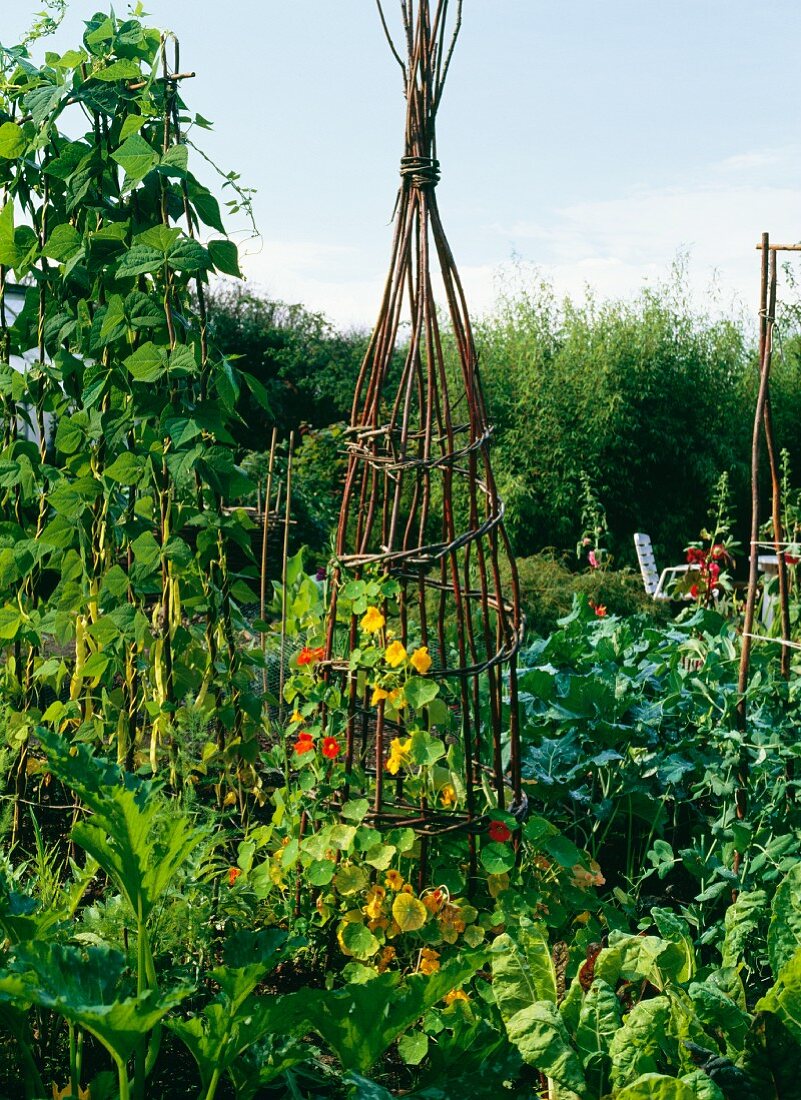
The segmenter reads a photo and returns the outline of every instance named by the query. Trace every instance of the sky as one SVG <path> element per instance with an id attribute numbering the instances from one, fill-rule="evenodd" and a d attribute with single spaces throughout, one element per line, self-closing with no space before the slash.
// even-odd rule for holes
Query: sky
<path id="1" fill-rule="evenodd" d="M 686 281 L 697 308 L 752 314 L 758 305 L 759 261 L 754 247 L 764 229 L 783 244 L 801 239 L 801 132 L 797 121 L 798 79 L 790 47 L 801 40 L 801 4 L 794 0 L 465 0 L 463 26 L 438 119 L 440 209 L 474 315 L 490 312 L 499 294 L 536 278 L 552 282 L 558 294 L 628 297 L 666 277 L 678 254 L 689 254 Z M 214 130 L 195 135 L 206 152 L 253 189 L 258 239 L 241 218 L 230 223 L 252 289 L 323 312 L 341 327 L 369 327 L 375 319 L 388 264 L 405 114 L 399 69 L 389 52 L 372 0 L 148 0 L 149 24 L 173 30 L 181 41 L 181 66 L 198 74 L 181 86 L 187 105 L 215 123 Z M 0 42 L 15 43 L 42 6 L 42 0 L 1 0 Z M 71 0 L 68 17 L 46 48 L 66 50 L 79 42 L 83 24 L 102 3 Z M 396 22 L 397 0 L 384 0 L 387 11 Z"/>

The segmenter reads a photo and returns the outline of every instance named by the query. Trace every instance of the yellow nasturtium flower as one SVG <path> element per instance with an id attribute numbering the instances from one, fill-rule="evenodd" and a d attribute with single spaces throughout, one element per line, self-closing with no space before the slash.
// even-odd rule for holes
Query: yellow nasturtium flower
<path id="1" fill-rule="evenodd" d="M 373 690 L 371 698 L 371 706 L 377 706 L 381 701 L 389 698 L 391 693 L 387 691 L 378 685 L 373 685 Z"/>
<path id="2" fill-rule="evenodd" d="M 385 652 L 385 661 L 393 668 L 397 667 L 403 663 L 407 658 L 407 651 L 400 641 L 393 641 L 387 648 Z"/>
<path id="3" fill-rule="evenodd" d="M 385 618 L 379 609 L 371 605 L 365 613 L 360 622 L 361 629 L 368 633 L 377 633 L 385 624 Z"/>
<path id="4" fill-rule="evenodd" d="M 432 659 L 429 654 L 427 646 L 422 646 L 414 651 L 410 658 L 410 663 L 417 673 L 421 675 L 426 675 L 432 664 Z"/>
<path id="5" fill-rule="evenodd" d="M 456 792 L 452 784 L 445 784 L 440 791 L 440 800 L 443 807 L 448 807 L 454 805 L 456 802 Z"/>
<path id="6" fill-rule="evenodd" d="M 402 739 L 398 738 L 392 740 L 390 747 L 390 753 L 385 765 L 387 770 L 393 775 L 397 774 L 401 766 L 408 762 L 411 743 L 411 738 Z"/>
<path id="7" fill-rule="evenodd" d="M 386 890 L 382 887 L 376 884 L 368 891 L 367 895 L 366 904 L 363 909 L 366 915 L 372 920 L 377 920 L 384 916 L 384 910 L 383 903 L 386 896 Z"/>

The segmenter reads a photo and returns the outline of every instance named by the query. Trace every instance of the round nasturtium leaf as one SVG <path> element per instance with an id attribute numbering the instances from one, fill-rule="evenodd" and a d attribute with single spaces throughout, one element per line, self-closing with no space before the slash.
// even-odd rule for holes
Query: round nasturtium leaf
<path id="1" fill-rule="evenodd" d="M 359 892 L 367 886 L 368 878 L 366 873 L 362 868 L 344 863 L 334 877 L 334 884 L 339 893 L 346 896 Z"/>
<path id="2" fill-rule="evenodd" d="M 494 875 L 498 875 L 510 870 L 514 867 L 516 855 L 514 850 L 510 845 L 497 842 L 490 842 L 483 847 L 481 853 L 481 862 L 487 872 Z"/>
<path id="3" fill-rule="evenodd" d="M 338 942 L 344 954 L 348 955 L 361 960 L 367 959 L 374 955 L 379 950 L 380 944 L 378 940 L 363 923 L 355 921 L 345 921 L 340 927 L 337 933 Z"/>
<path id="4" fill-rule="evenodd" d="M 394 845 L 380 844 L 380 843 L 368 849 L 365 855 L 365 862 L 378 870 L 384 870 L 388 869 L 397 851 Z"/>
<path id="5" fill-rule="evenodd" d="M 465 942 L 471 947 L 477 947 L 485 938 L 485 933 L 484 929 L 476 925 L 469 925 L 465 930 L 463 936 Z"/>
<path id="6" fill-rule="evenodd" d="M 331 861 L 327 860 L 314 860 L 309 866 L 306 872 L 306 878 L 309 884 L 313 886 L 324 886 L 331 882 L 337 866 Z"/>
<path id="7" fill-rule="evenodd" d="M 429 1039 L 427 1035 L 418 1031 L 413 1031 L 402 1035 L 398 1042 L 398 1051 L 405 1064 L 414 1066 L 419 1065 L 428 1053 Z"/>
<path id="8" fill-rule="evenodd" d="M 392 915 L 402 932 L 409 932 L 418 930 L 425 924 L 429 912 L 420 900 L 407 893 L 399 893 L 393 901 Z"/>

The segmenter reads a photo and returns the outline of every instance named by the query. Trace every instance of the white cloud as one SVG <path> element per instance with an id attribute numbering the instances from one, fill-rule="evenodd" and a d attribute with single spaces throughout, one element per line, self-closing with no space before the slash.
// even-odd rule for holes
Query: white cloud
<path id="1" fill-rule="evenodd" d="M 588 282 L 600 296 L 633 294 L 647 281 L 662 279 L 679 252 L 689 252 L 688 289 L 699 305 L 707 305 L 712 283 L 722 310 L 730 309 L 733 303 L 743 302 L 747 310 L 756 303 L 759 283 L 759 260 L 755 247 L 766 229 L 776 243 L 792 243 L 801 238 L 801 189 L 792 183 L 801 177 L 801 149 L 794 147 L 749 152 L 711 165 L 704 176 L 655 190 L 635 189 L 612 199 L 576 203 L 554 210 L 547 222 L 523 223 L 496 227 L 498 235 L 511 242 L 516 252 L 553 281 L 558 291 L 577 294 Z"/>
<path id="2" fill-rule="evenodd" d="M 252 241 L 240 249 L 241 267 L 247 279 L 256 288 L 287 302 L 304 304 L 310 310 L 323 312 L 342 327 L 367 327 L 374 321 L 378 311 L 383 286 L 380 268 L 376 270 L 374 279 L 369 279 L 370 269 L 375 266 L 375 259 L 356 247 L 301 241 L 264 240 L 259 246 Z"/>
<path id="3" fill-rule="evenodd" d="M 634 185 L 623 194 L 607 199 L 587 200 L 543 211 L 538 220 L 483 226 L 481 236 L 494 254 L 485 261 L 459 266 L 472 312 L 477 316 L 493 308 L 501 281 L 535 275 L 552 281 L 557 293 L 581 297 L 588 284 L 598 297 L 628 297 L 665 277 L 679 252 L 688 252 L 687 287 L 699 307 L 712 305 L 725 312 L 754 310 L 759 287 L 759 260 L 755 248 L 763 230 L 770 230 L 772 239 L 786 244 L 801 239 L 801 189 L 794 183 L 801 178 L 801 145 L 748 151 L 711 164 L 701 173 L 653 190 Z M 372 248 L 298 241 L 265 240 L 260 252 L 244 257 L 243 268 L 250 279 L 278 297 L 325 312 L 340 325 L 372 325 L 378 310 L 386 272 L 387 240 L 382 236 Z"/>

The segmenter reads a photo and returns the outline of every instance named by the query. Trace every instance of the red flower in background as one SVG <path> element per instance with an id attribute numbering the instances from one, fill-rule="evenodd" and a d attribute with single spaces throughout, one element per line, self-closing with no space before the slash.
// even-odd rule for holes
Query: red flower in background
<path id="1" fill-rule="evenodd" d="M 502 821 L 498 820 L 491 820 L 489 827 L 489 835 L 492 840 L 497 842 L 504 843 L 508 842 L 512 835 L 511 831 L 507 825 Z"/>
<path id="2" fill-rule="evenodd" d="M 312 735 L 305 731 L 299 733 L 294 746 L 294 752 L 300 755 L 314 750 L 314 741 Z"/>
<path id="3" fill-rule="evenodd" d="M 228 869 L 228 879 L 229 887 L 233 887 L 241 874 L 242 873 L 240 868 L 233 866 Z"/>
<path id="4" fill-rule="evenodd" d="M 322 746 L 322 755 L 329 759 L 334 759 L 341 751 L 341 746 L 338 740 L 334 737 L 329 736 L 324 738 Z"/>

